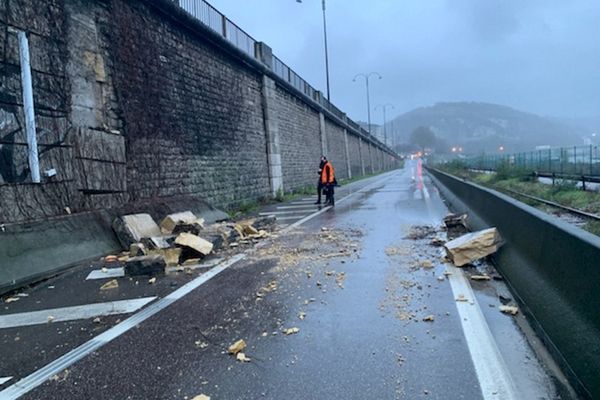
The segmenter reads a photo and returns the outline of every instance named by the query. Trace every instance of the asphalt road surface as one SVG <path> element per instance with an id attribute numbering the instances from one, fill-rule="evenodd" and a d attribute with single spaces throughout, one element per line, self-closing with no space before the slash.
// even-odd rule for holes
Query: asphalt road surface
<path id="1" fill-rule="evenodd" d="M 477 282 L 468 278 L 474 274 L 497 274 L 487 263 L 460 270 L 442 262 L 441 248 L 431 243 L 436 239 L 446 240 L 446 232 L 439 228 L 448 210 L 416 160 L 402 169 L 357 182 L 339 191 L 335 208 L 316 208 L 309 197 L 288 203 L 289 209 L 268 207 L 260 212 L 277 215 L 284 229 L 258 246 L 223 255 L 214 268 L 191 275 L 182 274 L 161 278 L 153 285 L 120 277 L 118 290 L 99 293 L 97 281 L 84 280 L 93 266 L 87 265 L 22 292 L 20 299 L 4 306 L 0 313 L 1 378 L 0 399 L 21 397 L 27 399 L 191 399 L 202 394 L 214 399 L 565 399 L 575 397 L 522 316 L 503 315 L 497 308 L 511 296 L 501 280 Z M 94 318 L 67 309 L 73 320 L 25 324 L 35 310 L 50 315 L 46 310 L 91 303 L 126 301 L 145 298 L 143 304 L 122 303 L 133 308 Z M 243 338 L 247 363 L 228 353 L 228 347 Z M 2 316 L 20 313 L 22 318 L 3 327 Z"/>

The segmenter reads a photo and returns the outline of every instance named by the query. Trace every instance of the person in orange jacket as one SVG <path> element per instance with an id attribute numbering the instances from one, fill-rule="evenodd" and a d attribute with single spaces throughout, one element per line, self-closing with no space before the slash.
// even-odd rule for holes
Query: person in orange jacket
<path id="1" fill-rule="evenodd" d="M 325 205 L 334 205 L 334 187 L 336 183 L 335 172 L 331 162 L 328 161 L 324 155 L 321 159 L 325 162 L 321 171 L 321 177 L 320 182 L 323 187 L 325 187 L 326 199 Z"/>

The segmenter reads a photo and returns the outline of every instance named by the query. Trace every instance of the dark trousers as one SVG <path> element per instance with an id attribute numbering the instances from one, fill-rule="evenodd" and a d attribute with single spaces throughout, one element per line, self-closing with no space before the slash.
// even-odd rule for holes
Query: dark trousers
<path id="1" fill-rule="evenodd" d="M 325 187 L 325 185 L 319 181 L 317 187 L 317 191 L 318 197 L 317 202 L 320 203 L 321 201 L 321 199 L 322 193 Z"/>
<path id="2" fill-rule="evenodd" d="M 334 185 L 332 184 L 327 184 L 325 189 L 326 195 L 326 204 L 328 203 L 332 205 L 334 205 Z"/>

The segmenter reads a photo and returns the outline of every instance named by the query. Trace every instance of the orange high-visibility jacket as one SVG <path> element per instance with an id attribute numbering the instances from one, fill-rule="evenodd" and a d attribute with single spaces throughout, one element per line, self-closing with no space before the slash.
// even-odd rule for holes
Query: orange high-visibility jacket
<path id="1" fill-rule="evenodd" d="M 332 165 L 328 160 L 323 167 L 321 174 L 321 183 L 324 184 L 330 184 L 334 182 L 335 177 L 334 173 L 334 169 Z"/>

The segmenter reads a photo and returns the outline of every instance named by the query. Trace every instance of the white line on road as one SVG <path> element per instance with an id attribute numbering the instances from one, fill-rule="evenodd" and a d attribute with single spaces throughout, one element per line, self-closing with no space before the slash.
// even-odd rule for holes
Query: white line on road
<path id="1" fill-rule="evenodd" d="M 104 279 L 121 277 L 125 276 L 124 267 L 120 267 L 118 268 L 100 269 L 91 271 L 86 278 L 86 280 Z"/>
<path id="2" fill-rule="evenodd" d="M 474 293 L 462 270 L 455 267 L 450 267 L 452 274 L 448 277 L 455 299 L 462 295 L 469 301 L 455 301 L 464 334 L 479 382 L 484 400 L 514 400 L 519 399 L 510 374 L 483 315 Z"/>
<path id="3" fill-rule="evenodd" d="M 102 316 L 131 313 L 138 310 L 150 302 L 156 299 L 156 297 L 146 297 L 146 298 L 123 300 L 110 302 L 98 303 L 67 307 L 50 309 L 21 313 L 17 313 L 0 316 L 0 329 L 43 324 L 50 322 L 58 322 L 92 318 Z"/>
<path id="4" fill-rule="evenodd" d="M 315 200 L 316 199 L 311 199 L 307 200 L 298 200 L 290 202 L 289 204 L 313 204 L 314 206 Z"/>
<path id="5" fill-rule="evenodd" d="M 11 377 L 0 377 L 0 385 L 2 385 L 7 382 L 11 380 L 12 379 L 12 375 Z"/>
<path id="6" fill-rule="evenodd" d="M 225 270 L 232 265 L 245 258 L 245 254 L 239 254 L 202 275 L 144 309 L 80 346 L 24 378 L 0 392 L 0 399 L 4 400 L 15 399 L 34 389 L 56 374 L 67 368 L 73 364 L 141 323 L 164 309 Z"/>
<path id="7" fill-rule="evenodd" d="M 313 204 L 305 204 L 307 205 L 303 205 L 285 206 L 278 206 L 277 209 L 296 209 L 307 208 L 315 210 L 317 209 L 317 206 Z M 311 210 L 307 210 L 305 211 L 309 211 Z"/>
<path id="8" fill-rule="evenodd" d="M 278 220 L 276 221 L 292 220 L 296 219 L 300 219 L 306 216 L 308 214 L 303 214 L 301 215 L 289 216 L 279 217 L 275 218 Z"/>
<path id="9" fill-rule="evenodd" d="M 298 214 L 299 210 L 294 210 L 296 211 L 279 211 L 265 212 L 259 213 L 259 215 L 264 216 L 275 215 L 290 214 Z M 312 210 L 304 210 L 307 211 L 307 212 Z"/>

